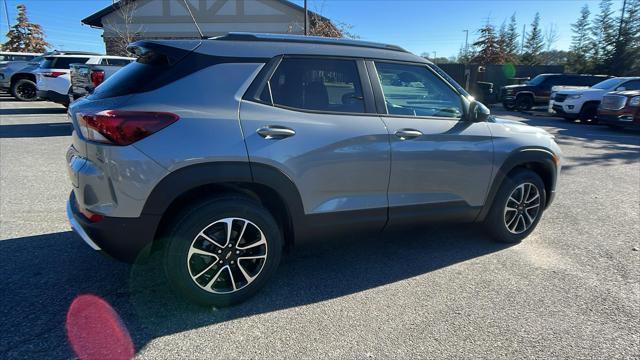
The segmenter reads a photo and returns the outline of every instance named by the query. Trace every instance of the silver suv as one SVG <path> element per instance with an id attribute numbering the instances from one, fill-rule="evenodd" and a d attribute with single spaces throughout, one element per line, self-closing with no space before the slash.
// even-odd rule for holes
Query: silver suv
<path id="1" fill-rule="evenodd" d="M 293 36 L 235 33 L 209 40 L 139 41 L 128 48 L 139 57 L 96 88 L 94 94 L 73 104 L 68 111 L 75 131 L 67 157 L 73 188 L 66 211 L 73 228 L 94 250 L 101 250 L 120 260 L 132 262 L 156 249 L 164 251 L 164 264 L 169 281 L 176 290 L 197 303 L 221 306 L 239 302 L 254 294 L 275 271 L 284 249 L 310 240 L 326 238 L 342 232 L 379 232 L 384 229 L 434 221 L 481 222 L 498 241 L 518 242 L 531 233 L 553 198 L 560 165 L 560 150 L 547 131 L 517 122 L 497 119 L 435 65 L 396 46 L 359 41 Z"/>

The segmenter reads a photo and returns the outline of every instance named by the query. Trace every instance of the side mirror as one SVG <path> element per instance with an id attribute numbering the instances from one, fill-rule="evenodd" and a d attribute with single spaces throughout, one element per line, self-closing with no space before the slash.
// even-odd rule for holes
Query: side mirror
<path id="1" fill-rule="evenodd" d="M 618 87 L 617 86 L 616 91 L 625 91 L 626 89 L 626 87 L 622 86 Z"/>
<path id="2" fill-rule="evenodd" d="M 469 108 L 468 120 L 472 122 L 482 122 L 487 121 L 490 116 L 490 110 L 486 106 L 479 102 L 474 100 L 470 105 Z"/>

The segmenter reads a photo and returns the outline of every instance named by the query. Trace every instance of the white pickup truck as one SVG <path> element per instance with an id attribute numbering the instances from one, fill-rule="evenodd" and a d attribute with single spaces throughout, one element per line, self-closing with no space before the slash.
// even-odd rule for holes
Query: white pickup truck
<path id="1" fill-rule="evenodd" d="M 45 56 L 45 60 L 41 62 L 39 68 L 32 72 L 36 75 L 37 96 L 41 99 L 51 101 L 67 106 L 71 102 L 69 97 L 71 88 L 70 71 L 70 65 L 76 63 L 97 65 L 110 60 L 114 61 L 119 59 L 131 62 L 133 58 L 115 56 L 99 55 L 87 55 L 59 55 Z"/>
<path id="2" fill-rule="evenodd" d="M 95 88 L 123 67 L 136 60 L 132 58 L 108 58 L 104 57 L 100 64 L 71 64 L 70 69 L 71 89 L 69 95 L 70 101 L 72 102 L 79 98 L 92 93 Z"/>
<path id="3" fill-rule="evenodd" d="M 577 89 L 562 89 L 557 91 L 551 96 L 549 105 L 552 111 L 559 116 L 569 120 L 579 119 L 583 121 L 596 121 L 598 107 L 605 94 L 612 91 L 631 90 L 640 90 L 640 77 L 617 77 L 605 80 L 589 88 Z"/>

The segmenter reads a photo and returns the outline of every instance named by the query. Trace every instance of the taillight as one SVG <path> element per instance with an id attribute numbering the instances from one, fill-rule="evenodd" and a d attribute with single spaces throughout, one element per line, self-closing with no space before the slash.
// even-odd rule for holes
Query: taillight
<path id="1" fill-rule="evenodd" d="M 104 219 L 104 216 L 99 214 L 94 213 L 86 209 L 80 208 L 79 211 L 91 222 L 98 222 Z"/>
<path id="2" fill-rule="evenodd" d="M 94 87 L 94 88 L 101 84 L 104 80 L 104 75 L 105 75 L 103 70 L 92 70 L 90 75 L 92 83 Z"/>
<path id="3" fill-rule="evenodd" d="M 42 76 L 47 77 L 56 78 L 60 76 L 65 74 L 65 72 L 53 71 L 51 72 L 44 72 L 43 71 Z"/>
<path id="4" fill-rule="evenodd" d="M 83 137 L 92 141 L 122 146 L 131 144 L 144 138 L 160 130 L 177 121 L 180 118 L 175 114 L 163 112 L 129 111 L 111 110 L 107 110 L 94 114 L 85 114 L 77 113 L 76 116 Z"/>

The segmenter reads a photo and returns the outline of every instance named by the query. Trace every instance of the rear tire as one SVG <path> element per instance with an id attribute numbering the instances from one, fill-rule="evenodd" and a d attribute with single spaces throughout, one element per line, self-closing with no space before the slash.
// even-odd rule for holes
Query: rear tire
<path id="1" fill-rule="evenodd" d="M 37 88 L 36 84 L 32 81 L 27 79 L 20 79 L 11 85 L 10 91 L 11 95 L 18 100 L 23 101 L 34 101 L 38 99 L 36 92 Z"/>
<path id="2" fill-rule="evenodd" d="M 180 294 L 194 302 L 201 305 L 227 306 L 245 301 L 261 288 L 274 273 L 280 261 L 283 245 L 281 232 L 273 216 L 257 202 L 240 196 L 230 196 L 208 200 L 190 207 L 176 218 L 175 222 L 170 225 L 166 241 L 164 266 L 170 285 Z"/>
<path id="3" fill-rule="evenodd" d="M 546 203 L 546 194 L 543 180 L 534 172 L 525 168 L 514 171 L 505 178 L 496 195 L 490 211 L 484 223 L 485 227 L 495 240 L 506 243 L 518 243 L 528 236 L 536 227 L 543 213 Z"/>
<path id="4" fill-rule="evenodd" d="M 517 97 L 516 101 L 515 106 L 518 110 L 522 110 L 527 111 L 531 110 L 534 104 L 534 101 L 532 97 L 528 95 L 524 95 Z"/>

